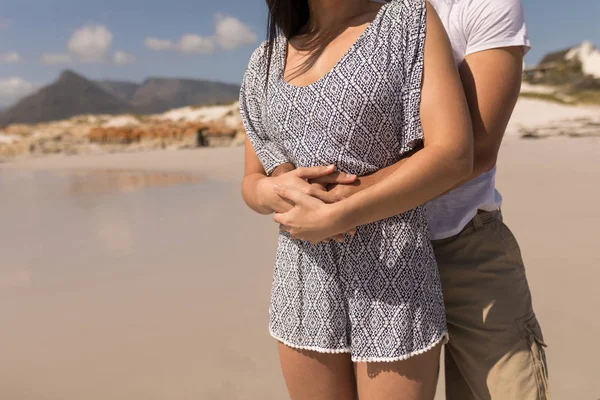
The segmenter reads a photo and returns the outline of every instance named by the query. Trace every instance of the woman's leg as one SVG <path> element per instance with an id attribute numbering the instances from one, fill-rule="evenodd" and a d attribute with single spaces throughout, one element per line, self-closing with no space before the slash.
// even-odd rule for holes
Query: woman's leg
<path id="1" fill-rule="evenodd" d="M 349 353 L 331 354 L 302 350 L 293 349 L 279 342 L 279 353 L 282 370 L 291 400 L 356 400 L 356 383 L 353 366 Z"/>
<path id="2" fill-rule="evenodd" d="M 372 363 L 357 363 L 355 367 L 358 390 L 360 400 L 432 400 L 435 395 L 438 377 L 440 353 L 442 344 L 418 356 L 412 357 L 405 361 Z"/>

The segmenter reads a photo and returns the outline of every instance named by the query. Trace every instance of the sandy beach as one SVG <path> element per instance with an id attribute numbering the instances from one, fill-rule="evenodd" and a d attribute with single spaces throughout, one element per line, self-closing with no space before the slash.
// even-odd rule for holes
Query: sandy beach
<path id="1" fill-rule="evenodd" d="M 267 331 L 267 310 L 277 227 L 268 218 L 255 215 L 242 203 L 239 187 L 242 172 L 243 148 L 225 148 L 87 156 L 57 156 L 17 159 L 0 164 L 0 242 L 2 246 L 0 268 L 0 341 L 2 345 L 0 369 L 0 398 L 15 400 L 104 400 L 201 399 L 287 399 L 278 364 L 276 348 Z M 540 140 L 506 139 L 499 160 L 498 186 L 504 197 L 504 216 L 520 241 L 537 313 L 544 330 L 554 399 L 600 399 L 597 362 L 600 356 L 595 340 L 600 336 L 598 281 L 600 257 L 596 251 L 600 213 L 597 204 L 600 197 L 600 138 L 552 138 Z M 437 399 L 444 398 L 441 384 Z"/>

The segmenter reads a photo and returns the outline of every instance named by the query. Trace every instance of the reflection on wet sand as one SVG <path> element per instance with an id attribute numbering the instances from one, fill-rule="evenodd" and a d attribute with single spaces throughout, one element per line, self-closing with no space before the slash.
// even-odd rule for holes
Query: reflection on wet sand
<path id="1" fill-rule="evenodd" d="M 69 192 L 73 195 L 84 195 L 82 196 L 133 192 L 150 187 L 163 187 L 184 184 L 197 183 L 203 180 L 199 175 L 189 173 L 160 171 L 148 171 L 120 170 L 117 169 L 113 170 L 88 170 L 57 172 L 59 175 L 69 178 Z"/>
<path id="2" fill-rule="evenodd" d="M 8 268 L 0 268 L 0 289 L 17 288 L 22 288 L 27 287 L 30 285 L 32 278 L 32 273 L 28 266 L 16 266 L 12 265 Z"/>
<path id="3" fill-rule="evenodd" d="M 239 183 L 202 182 L 198 173 L 148 172 L 126 169 L 0 170 L 0 337 L 2 360 L 0 364 L 0 400 L 152 400 L 173 399 L 190 400 L 281 399 L 284 388 L 278 374 L 276 353 L 266 331 L 269 284 L 277 230 L 271 224 L 255 225 L 257 218 L 246 209 L 239 194 Z M 262 249 L 254 259 L 262 268 L 250 268 L 248 252 L 236 250 L 239 243 Z"/>

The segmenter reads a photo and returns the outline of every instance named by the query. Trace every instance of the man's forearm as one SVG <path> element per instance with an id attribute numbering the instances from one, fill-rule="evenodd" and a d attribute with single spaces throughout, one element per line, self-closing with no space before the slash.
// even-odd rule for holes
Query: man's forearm
<path id="1" fill-rule="evenodd" d="M 471 175 L 467 178 L 457 184 L 451 189 L 446 192 L 447 193 L 477 178 L 487 172 L 493 169 L 496 163 L 497 156 L 497 152 L 493 152 L 482 150 L 476 149 L 474 156 L 473 171 Z M 475 142 L 476 146 L 478 144 Z"/>
<path id="2" fill-rule="evenodd" d="M 383 180 L 389 175 L 393 173 L 401 167 L 407 161 L 409 157 L 406 157 L 391 165 L 381 169 L 371 174 L 358 178 L 359 184 L 361 186 L 363 186 L 363 189 L 367 187 L 371 186 L 377 182 Z"/>
<path id="3" fill-rule="evenodd" d="M 473 125 L 474 145 L 473 173 L 466 179 L 458 184 L 455 188 L 478 177 L 494 168 L 505 131 L 517 101 L 520 92 L 523 57 L 523 49 L 519 46 L 514 47 L 498 48 L 468 55 L 461 64 L 459 69 L 468 104 Z"/>
<path id="4" fill-rule="evenodd" d="M 436 147 L 431 147 L 418 152 L 401 164 L 397 163 L 390 167 L 389 174 L 370 187 L 336 204 L 342 219 L 350 226 L 363 225 L 405 212 L 427 202 L 437 196 L 440 192 L 448 189 L 450 184 L 471 173 L 471 164 L 469 156 L 462 160 L 447 157 L 443 149 Z"/>
<path id="5" fill-rule="evenodd" d="M 358 178 L 359 186 L 358 190 L 363 190 L 388 176 L 393 173 L 408 161 L 408 157 L 406 157 L 396 163 L 382 169 L 370 175 Z M 487 172 L 494 167 L 489 167 L 490 164 L 487 158 L 480 159 L 478 163 L 477 152 L 474 160 L 473 173 L 467 178 L 460 182 L 444 193 L 447 193 Z"/>
<path id="6" fill-rule="evenodd" d="M 285 163 L 278 166 L 272 171 L 271 175 L 272 177 L 276 177 L 283 174 L 291 171 L 295 169 L 295 166 L 291 163 Z"/>

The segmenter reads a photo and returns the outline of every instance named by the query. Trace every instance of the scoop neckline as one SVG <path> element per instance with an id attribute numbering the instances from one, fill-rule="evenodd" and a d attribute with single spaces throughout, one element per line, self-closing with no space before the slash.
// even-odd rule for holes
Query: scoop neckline
<path id="1" fill-rule="evenodd" d="M 343 55 L 334 65 L 334 66 L 321 77 L 315 81 L 307 85 L 295 85 L 288 82 L 284 77 L 289 47 L 288 41 L 284 36 L 280 36 L 283 41 L 283 51 L 281 52 L 280 63 L 279 79 L 287 86 L 294 89 L 303 89 L 312 87 L 317 85 L 324 81 L 327 77 L 335 72 L 339 66 L 355 49 L 371 31 L 382 16 L 384 11 L 392 2 L 391 1 L 382 5 L 374 18 L 365 29 L 346 51 Z"/>

